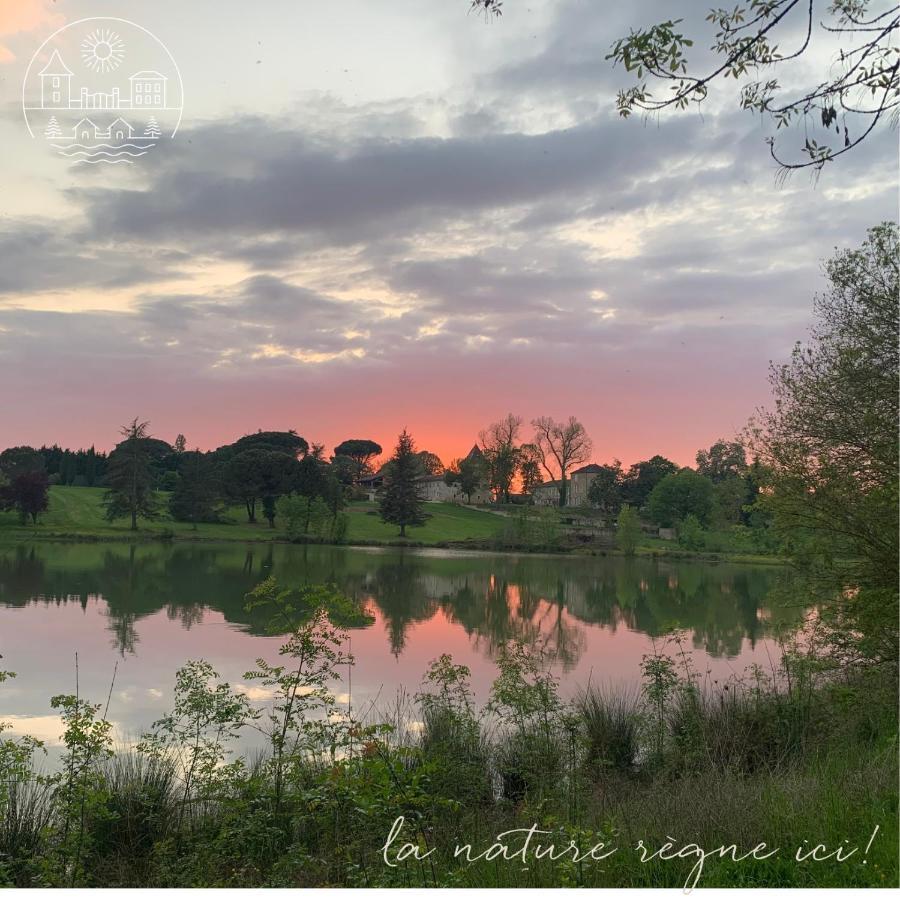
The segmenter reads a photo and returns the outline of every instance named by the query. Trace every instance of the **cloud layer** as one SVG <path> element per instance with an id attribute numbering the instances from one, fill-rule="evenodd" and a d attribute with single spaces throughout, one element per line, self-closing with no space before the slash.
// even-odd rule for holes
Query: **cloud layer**
<path id="1" fill-rule="evenodd" d="M 506 413 L 578 415 L 586 421 L 601 457 L 667 452 L 687 463 L 695 448 L 739 427 L 756 404 L 765 402 L 765 364 L 803 336 L 814 292 L 822 287 L 819 262 L 835 247 L 859 243 L 867 226 L 894 214 L 889 134 L 813 185 L 804 178 L 777 188 L 758 128 L 745 114 L 725 109 L 704 119 L 674 116 L 653 127 L 618 120 L 611 112 L 614 76 L 599 61 L 618 24 L 594 17 L 585 31 L 579 3 L 559 3 L 540 41 L 478 73 L 461 71 L 455 97 L 398 96 L 388 104 L 348 105 L 319 96 L 299 123 L 257 111 L 191 123 L 128 179 L 71 173 L 57 185 L 61 213 L 0 219 L 0 378 L 12 391 L 3 411 L 4 442 L 105 443 L 119 419 L 148 415 L 159 433 L 182 431 L 205 446 L 258 427 L 297 427 L 314 439 L 335 443 L 363 424 L 384 444 L 405 424 L 446 457 L 466 449 L 484 418 Z M 81 413 L 71 425 L 60 415 L 76 406 Z"/>

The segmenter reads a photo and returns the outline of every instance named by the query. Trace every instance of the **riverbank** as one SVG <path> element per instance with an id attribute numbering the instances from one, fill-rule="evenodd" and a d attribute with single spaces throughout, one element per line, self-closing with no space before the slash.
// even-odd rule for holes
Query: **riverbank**
<path id="1" fill-rule="evenodd" d="M 141 521 L 138 531 L 131 531 L 126 520 L 110 522 L 104 518 L 102 505 L 103 489 L 53 486 L 50 492 L 50 506 L 35 525 L 22 526 L 14 514 L 0 512 L 0 542 L 53 541 L 91 542 L 143 542 L 154 541 L 271 543 L 282 544 L 307 542 L 290 540 L 279 527 L 272 528 L 265 522 L 248 523 L 242 507 L 228 509 L 220 522 L 192 524 L 174 521 L 165 513 L 151 522 Z M 412 529 L 409 539 L 399 539 L 396 527 L 381 522 L 375 503 L 354 503 L 347 506 L 348 532 L 343 544 L 356 547 L 429 548 L 500 553 L 547 554 L 565 556 L 622 556 L 621 552 L 608 540 L 594 542 L 520 543 L 510 539 L 504 533 L 509 516 L 500 516 L 491 511 L 451 504 L 429 503 L 427 509 L 431 516 L 424 526 Z M 686 550 L 671 542 L 645 536 L 635 552 L 639 557 L 780 566 L 785 564 L 782 557 L 737 550 L 709 551 Z"/>

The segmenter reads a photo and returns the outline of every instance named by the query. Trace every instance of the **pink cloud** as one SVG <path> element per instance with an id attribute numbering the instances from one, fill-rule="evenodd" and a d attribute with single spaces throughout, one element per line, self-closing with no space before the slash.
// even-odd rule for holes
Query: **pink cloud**
<path id="1" fill-rule="evenodd" d="M 58 26 L 64 22 L 64 16 L 52 9 L 51 4 L 45 0 L 0 0 L 0 38 L 32 31 L 45 26 Z M 16 57 L 10 48 L 0 42 L 0 64 L 13 62 Z"/>

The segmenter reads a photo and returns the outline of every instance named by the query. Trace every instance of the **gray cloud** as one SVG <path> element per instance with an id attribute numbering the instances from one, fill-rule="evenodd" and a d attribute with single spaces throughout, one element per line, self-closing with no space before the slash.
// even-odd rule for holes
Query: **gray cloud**
<path id="1" fill-rule="evenodd" d="M 252 235 L 292 232 L 323 235 L 330 242 L 355 242 L 374 238 L 386 230 L 404 235 L 456 218 L 604 189 L 606 185 L 627 184 L 659 163 L 658 145 L 616 120 L 603 117 L 574 127 L 537 134 L 505 133 L 462 138 L 360 139 L 353 145 L 325 145 L 300 132 L 288 132 L 260 119 L 242 119 L 202 126 L 151 171 L 147 190 L 77 189 L 73 195 L 86 206 L 91 234 L 136 239 L 216 233 Z M 683 121 L 666 128 L 673 160 L 694 154 L 696 130 Z"/>
<path id="2" fill-rule="evenodd" d="M 62 313 L 0 308 L 0 359 L 8 369 L 41 352 L 104 377 L 119 364 L 205 379 L 213 371 L 269 372 L 401 365 L 405 359 L 445 366 L 460 359 L 532 360 L 523 370 L 534 377 L 544 359 L 564 368 L 577 360 L 659 354 L 661 359 L 711 340 L 720 356 L 753 350 L 764 355 L 800 336 L 819 278 L 819 262 L 834 246 L 859 243 L 867 226 L 894 214 L 894 188 L 872 189 L 878 178 L 892 185 L 894 152 L 889 134 L 872 141 L 813 186 L 803 178 L 777 188 L 758 125 L 738 109 L 705 118 L 673 115 L 652 126 L 618 120 L 611 109 L 618 75 L 604 58 L 611 40 L 633 24 L 665 18 L 665 5 L 648 0 L 598 14 L 586 0 L 566 0 L 547 34 L 513 59 L 472 80 L 463 99 L 429 98 L 337 109 L 323 101 L 295 126 L 257 116 L 214 121 L 184 131 L 143 166 L 144 185 L 127 190 L 100 186 L 96 173 L 67 192 L 84 217 L 73 222 L 6 222 L 0 232 L 0 293 L 11 303 L 35 293 L 72 287 L 133 289 L 134 309 L 119 313 Z M 157 283 L 204 261 L 245 264 L 232 284 L 157 294 Z M 632 246 L 611 251 L 591 240 L 603 231 L 614 245 L 618 228 Z M 429 130 L 427 112 L 445 124 Z M 390 311 L 385 291 L 403 305 Z"/>
<path id="3" fill-rule="evenodd" d="M 73 233 L 56 223 L 29 220 L 11 223 L 0 225 L 0 296 L 48 290 L 65 290 L 79 287 L 120 288 L 159 281 L 174 274 L 185 256 L 168 251 L 134 254 L 127 248 L 110 248 L 79 240 Z"/>

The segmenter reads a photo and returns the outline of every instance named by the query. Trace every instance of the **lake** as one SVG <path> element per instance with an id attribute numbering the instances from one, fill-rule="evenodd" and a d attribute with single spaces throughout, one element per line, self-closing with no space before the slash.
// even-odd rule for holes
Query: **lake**
<path id="1" fill-rule="evenodd" d="M 78 656 L 80 696 L 105 703 L 117 667 L 108 713 L 121 741 L 137 734 L 170 707 L 175 670 L 188 659 L 208 659 L 224 678 L 238 685 L 259 655 L 275 661 L 279 639 L 268 635 L 262 615 L 244 611 L 245 594 L 269 574 L 285 585 L 331 581 L 365 605 L 375 622 L 350 631 L 356 665 L 338 693 L 352 692 L 354 709 L 390 707 L 399 691 L 414 694 L 431 659 L 444 652 L 470 667 L 478 700 L 484 701 L 497 670 L 492 661 L 503 642 L 518 638 L 551 653 L 566 696 L 587 683 L 638 686 L 642 655 L 663 646 L 671 629 L 683 629 L 694 666 L 714 680 L 742 674 L 752 662 L 770 670 L 779 653 L 771 636 L 779 629 L 799 626 L 803 611 L 769 608 L 766 599 L 780 572 L 777 568 L 664 560 L 488 554 L 449 551 L 252 544 L 119 544 L 50 542 L 0 547 L 0 667 L 18 672 L 18 678 L 0 686 L 0 720 L 12 720 L 14 729 L 57 742 L 60 725 L 48 703 L 53 694 L 75 692 L 75 652 Z M 249 688 L 250 699 L 264 700 L 260 687 Z"/>

